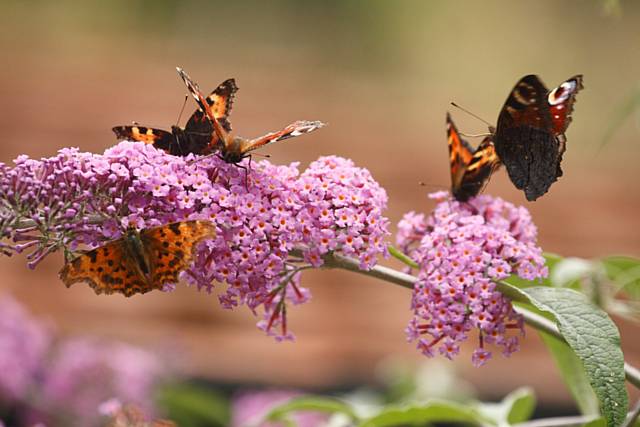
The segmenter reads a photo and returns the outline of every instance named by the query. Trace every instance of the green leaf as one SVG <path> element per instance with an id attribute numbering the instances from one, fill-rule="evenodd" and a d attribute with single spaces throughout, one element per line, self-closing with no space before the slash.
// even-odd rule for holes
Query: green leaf
<path id="1" fill-rule="evenodd" d="M 379 427 L 405 425 L 421 425 L 434 422 L 453 423 L 466 423 L 474 425 L 494 425 L 492 420 L 484 416 L 474 408 L 451 402 L 433 400 L 426 403 L 400 406 L 388 406 L 377 415 L 367 419 L 360 423 L 358 427 Z"/>
<path id="2" fill-rule="evenodd" d="M 564 381 L 583 415 L 599 415 L 599 408 L 598 399 L 590 385 L 581 361 L 567 344 L 550 335 L 540 331 L 541 337 L 554 358 L 562 376 Z"/>
<path id="3" fill-rule="evenodd" d="M 611 256 L 601 259 L 601 262 L 609 279 L 622 288 L 634 299 L 640 299 L 640 260 L 631 257 L 621 256 Z"/>
<path id="4" fill-rule="evenodd" d="M 499 403 L 480 403 L 477 407 L 479 413 L 492 420 L 494 425 L 509 425 L 527 421 L 531 416 L 535 408 L 536 400 L 532 390 L 528 388 L 521 388 L 512 392 Z"/>
<path id="5" fill-rule="evenodd" d="M 220 394 L 204 387 L 188 384 L 180 384 L 166 387 L 160 391 L 158 401 L 160 406 L 165 412 L 167 417 L 182 427 L 227 426 L 230 420 L 229 404 L 226 398 Z"/>
<path id="6" fill-rule="evenodd" d="M 264 417 L 264 421 L 286 421 L 290 414 L 301 411 L 306 411 L 321 412 L 331 414 L 340 413 L 345 415 L 354 420 L 357 420 L 357 416 L 351 406 L 347 403 L 338 399 L 334 398 L 318 396 L 306 396 L 292 399 L 271 409 Z"/>
<path id="7" fill-rule="evenodd" d="M 610 427 L 618 426 L 624 421 L 628 405 L 628 398 L 625 386 L 624 359 L 620 346 L 620 337 L 617 327 L 604 311 L 589 302 L 585 296 L 571 289 L 559 288 L 535 287 L 521 290 L 513 289 L 511 293 L 520 292 L 529 302 L 539 309 L 553 315 L 564 339 L 582 362 L 587 377 L 599 400 L 602 413 Z"/>
<path id="8" fill-rule="evenodd" d="M 515 424 L 529 420 L 533 413 L 535 408 L 536 400 L 535 396 L 532 390 L 527 388 L 523 388 L 510 393 L 504 401 L 505 406 L 509 408 L 506 421 L 510 424 Z"/>

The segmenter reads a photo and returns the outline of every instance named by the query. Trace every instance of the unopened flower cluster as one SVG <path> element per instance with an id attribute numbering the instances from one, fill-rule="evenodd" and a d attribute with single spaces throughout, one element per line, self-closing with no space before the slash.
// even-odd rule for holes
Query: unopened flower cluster
<path id="1" fill-rule="evenodd" d="M 153 393 L 168 375 L 167 365 L 152 352 L 123 343 L 81 338 L 56 339 L 52 329 L 33 317 L 14 299 L 7 295 L 0 295 L 0 390 L 0 407 L 5 411 L 11 411 L 17 425 L 57 425 L 89 427 L 99 425 L 98 408 L 106 400 L 115 398 L 137 405 L 149 413 L 154 413 Z"/>
<path id="2" fill-rule="evenodd" d="M 448 197 L 448 193 L 435 193 L 430 196 L 440 201 L 429 217 L 411 212 L 398 225 L 397 244 L 420 265 L 419 279 L 414 288 L 412 300 L 413 317 L 407 329 L 409 339 L 417 341 L 417 348 L 430 358 L 438 353 L 450 359 L 460 352 L 460 344 L 477 330 L 479 344 L 472 356 L 473 363 L 479 367 L 492 356 L 487 344 L 498 346 L 506 356 L 518 349 L 517 332 L 524 333 L 522 318 L 514 310 L 509 300 L 496 290 L 496 281 L 515 275 L 528 280 L 545 277 L 548 273 L 541 249 L 536 246 L 537 231 L 527 210 L 497 198 L 482 195 L 464 204 Z M 509 329 L 514 329 L 517 334 L 509 334 Z"/>
<path id="3" fill-rule="evenodd" d="M 0 252 L 28 252 L 29 266 L 33 267 L 47 255 L 63 247 L 94 247 L 121 236 L 124 228 L 131 224 L 140 229 L 188 219 L 206 219 L 217 225 L 217 238 L 206 242 L 198 249 L 193 267 L 183 273 L 183 278 L 202 289 L 212 291 L 214 282 L 226 283 L 227 287 L 219 296 L 221 303 L 228 308 L 245 304 L 253 311 L 262 306 L 263 319 L 258 326 L 280 338 L 292 338 L 286 327 L 286 302 L 298 304 L 309 300 L 309 291 L 299 286 L 299 272 L 306 268 L 322 266 L 324 255 L 334 252 L 359 258 L 362 268 L 371 268 L 386 250 L 383 239 L 387 233 L 388 221 L 382 214 L 387 202 L 386 193 L 365 169 L 355 167 L 351 161 L 332 156 L 320 158 L 300 174 L 296 165 L 277 166 L 265 161 L 235 165 L 226 163 L 217 157 L 201 158 L 172 156 L 143 143 L 125 141 L 99 155 L 66 148 L 53 158 L 38 160 L 20 156 L 12 167 L 0 164 L 0 237 L 9 237 L 15 244 L 0 246 Z"/>

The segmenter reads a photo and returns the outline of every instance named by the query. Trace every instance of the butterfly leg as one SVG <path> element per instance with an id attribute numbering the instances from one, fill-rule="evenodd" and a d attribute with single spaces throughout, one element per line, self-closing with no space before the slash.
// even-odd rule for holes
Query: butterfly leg
<path id="1" fill-rule="evenodd" d="M 249 189 L 248 184 L 248 176 L 249 168 L 246 167 L 237 163 L 234 165 L 239 168 L 244 170 L 245 174 L 245 188 L 248 192 Z"/>

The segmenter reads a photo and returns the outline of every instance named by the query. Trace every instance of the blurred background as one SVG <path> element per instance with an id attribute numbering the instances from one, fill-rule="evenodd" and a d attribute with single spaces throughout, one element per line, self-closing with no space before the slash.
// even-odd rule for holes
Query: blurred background
<path id="1" fill-rule="evenodd" d="M 523 74 L 538 73 L 550 89 L 574 74 L 584 74 L 585 88 L 578 96 L 563 164 L 565 175 L 539 200 L 531 204 L 512 186 L 503 170 L 495 175 L 485 191 L 526 207 L 532 212 L 544 251 L 589 258 L 611 254 L 640 255 L 638 159 L 640 155 L 640 117 L 631 110 L 640 93 L 640 3 L 575 2 L 317 1 L 229 2 L 205 1 L 1 1 L 0 6 L 0 43 L 3 59 L 0 69 L 0 162 L 9 162 L 22 153 L 36 158 L 54 155 L 59 148 L 72 146 L 98 153 L 116 143 L 110 127 L 135 122 L 167 129 L 176 122 L 186 91 L 174 69 L 179 64 L 206 92 L 233 76 L 240 87 L 231 119 L 237 133 L 252 138 L 299 119 L 321 120 L 330 124 L 319 132 L 264 149 L 275 163 L 301 162 L 302 169 L 318 156 L 332 154 L 348 157 L 369 170 L 388 192 L 392 228 L 407 210 L 427 212 L 434 206 L 425 193 L 450 187 L 444 120 L 453 100 L 493 123 L 511 88 Z M 290 324 L 298 338 L 296 343 L 276 343 L 254 327 L 256 320 L 245 308 L 231 312 L 220 309 L 216 298 L 183 286 L 171 294 L 156 293 L 131 298 L 96 296 L 87 285 L 66 289 L 57 278 L 63 255 L 57 253 L 31 273 L 22 257 L 0 258 L 0 291 L 9 291 L 38 316 L 54 321 L 63 334 L 100 336 L 148 346 L 167 341 L 183 352 L 188 374 L 217 384 L 286 386 L 314 390 L 332 390 L 375 382 L 376 365 L 391 356 L 413 364 L 423 359 L 405 339 L 404 329 L 410 317 L 408 291 L 345 272 L 313 271 L 302 278 L 314 295 L 312 302 L 290 311 Z M 498 398 L 521 384 L 533 385 L 542 404 L 550 408 L 572 408 L 571 398 L 536 334 L 528 334 L 521 351 L 508 360 L 498 356 L 481 370 L 470 366 L 470 347 L 454 363 L 457 370 L 485 399 Z M 619 318 L 627 361 L 640 366 L 640 341 L 632 337 L 636 329 Z M 452 112 L 460 130 L 470 133 L 485 132 L 486 125 L 456 109 Z M 181 126 L 195 107 L 189 99 Z"/>

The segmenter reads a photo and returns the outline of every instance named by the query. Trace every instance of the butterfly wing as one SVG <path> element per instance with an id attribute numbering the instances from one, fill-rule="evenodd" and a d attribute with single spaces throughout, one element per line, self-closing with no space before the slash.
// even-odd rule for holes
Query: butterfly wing
<path id="1" fill-rule="evenodd" d="M 181 222 L 171 223 L 164 226 L 141 230 L 140 236 L 151 266 L 151 281 L 155 287 L 162 288 L 164 284 L 177 283 L 180 272 L 188 268 L 192 264 L 195 249 L 199 242 L 208 238 L 215 238 L 216 234 L 215 225 L 210 222 L 194 220 Z"/>
<path id="2" fill-rule="evenodd" d="M 560 165 L 565 148 L 566 139 L 564 135 L 570 121 L 576 93 L 582 88 L 582 76 L 574 76 L 550 92 L 536 75 L 529 75 L 522 78 L 511 91 L 499 115 L 494 140 L 497 155 L 507 168 L 510 179 L 518 189 L 523 189 L 528 200 L 535 200 L 547 192 L 549 188 L 562 174 Z"/>
<path id="3" fill-rule="evenodd" d="M 58 275 L 68 288 L 76 282 L 86 282 L 93 288 L 96 294 L 103 294 L 121 293 L 128 297 L 137 293 L 145 293 L 154 289 L 135 266 L 135 260 L 128 255 L 125 246 L 125 238 L 120 238 L 95 249 L 86 252 L 67 262 Z"/>
<path id="4" fill-rule="evenodd" d="M 446 119 L 449 155 L 450 159 L 450 165 L 452 188 L 454 195 L 459 186 L 466 167 L 469 163 L 473 155 L 472 150 L 467 141 L 463 140 L 460 136 L 456 126 L 455 126 L 449 113 L 447 113 Z"/>
<path id="5" fill-rule="evenodd" d="M 578 92 L 583 88 L 583 75 L 576 75 L 567 80 L 560 85 L 549 92 L 546 97 L 552 123 L 552 133 L 561 139 L 563 143 L 566 141 L 565 132 L 572 120 L 571 114 L 575 103 L 575 98 Z"/>
<path id="6" fill-rule="evenodd" d="M 494 146 L 490 137 L 485 138 L 475 151 L 471 147 L 468 142 L 461 138 L 458 131 L 449 114 L 447 114 L 447 130 L 450 160 L 452 187 L 452 192 L 457 201 L 466 201 L 480 193 L 488 181 L 492 173 L 499 167 L 500 163 L 497 157 Z"/>
<path id="7" fill-rule="evenodd" d="M 203 95 L 198 86 L 181 68 L 177 67 L 178 73 L 184 82 L 192 96 L 196 101 L 204 115 L 204 117 L 208 119 L 212 127 L 211 138 L 211 146 L 220 147 L 225 147 L 228 143 L 228 132 L 216 117 L 206 97 Z M 200 118 L 193 120 L 202 120 Z"/>
<path id="8" fill-rule="evenodd" d="M 494 145 L 490 137 L 485 138 L 474 152 L 472 158 L 466 166 L 459 184 L 458 190 L 453 192 L 456 199 L 461 201 L 465 201 L 479 194 L 487 184 L 493 172 L 499 168 L 500 162 L 495 151 Z"/>
<path id="9" fill-rule="evenodd" d="M 241 150 L 243 155 L 261 147 L 275 142 L 299 136 L 320 129 L 326 125 L 320 121 L 297 121 L 290 124 L 281 130 L 276 132 L 269 133 L 253 140 L 244 141 Z"/>
<path id="10" fill-rule="evenodd" d="M 234 79 L 232 78 L 226 80 L 217 87 L 209 96 L 205 98 L 205 102 L 209 105 L 213 116 L 215 117 L 226 132 L 230 132 L 232 128 L 231 124 L 228 119 L 235 99 L 235 95 L 238 89 Z M 210 135 L 213 131 L 212 125 L 205 115 L 204 110 L 197 109 L 186 124 L 185 131 L 192 133 L 202 133 Z"/>
<path id="11" fill-rule="evenodd" d="M 119 140 L 140 141 L 148 144 L 152 144 L 158 148 L 168 151 L 173 143 L 174 139 L 173 134 L 164 130 L 139 126 L 118 126 L 111 128 Z"/>

